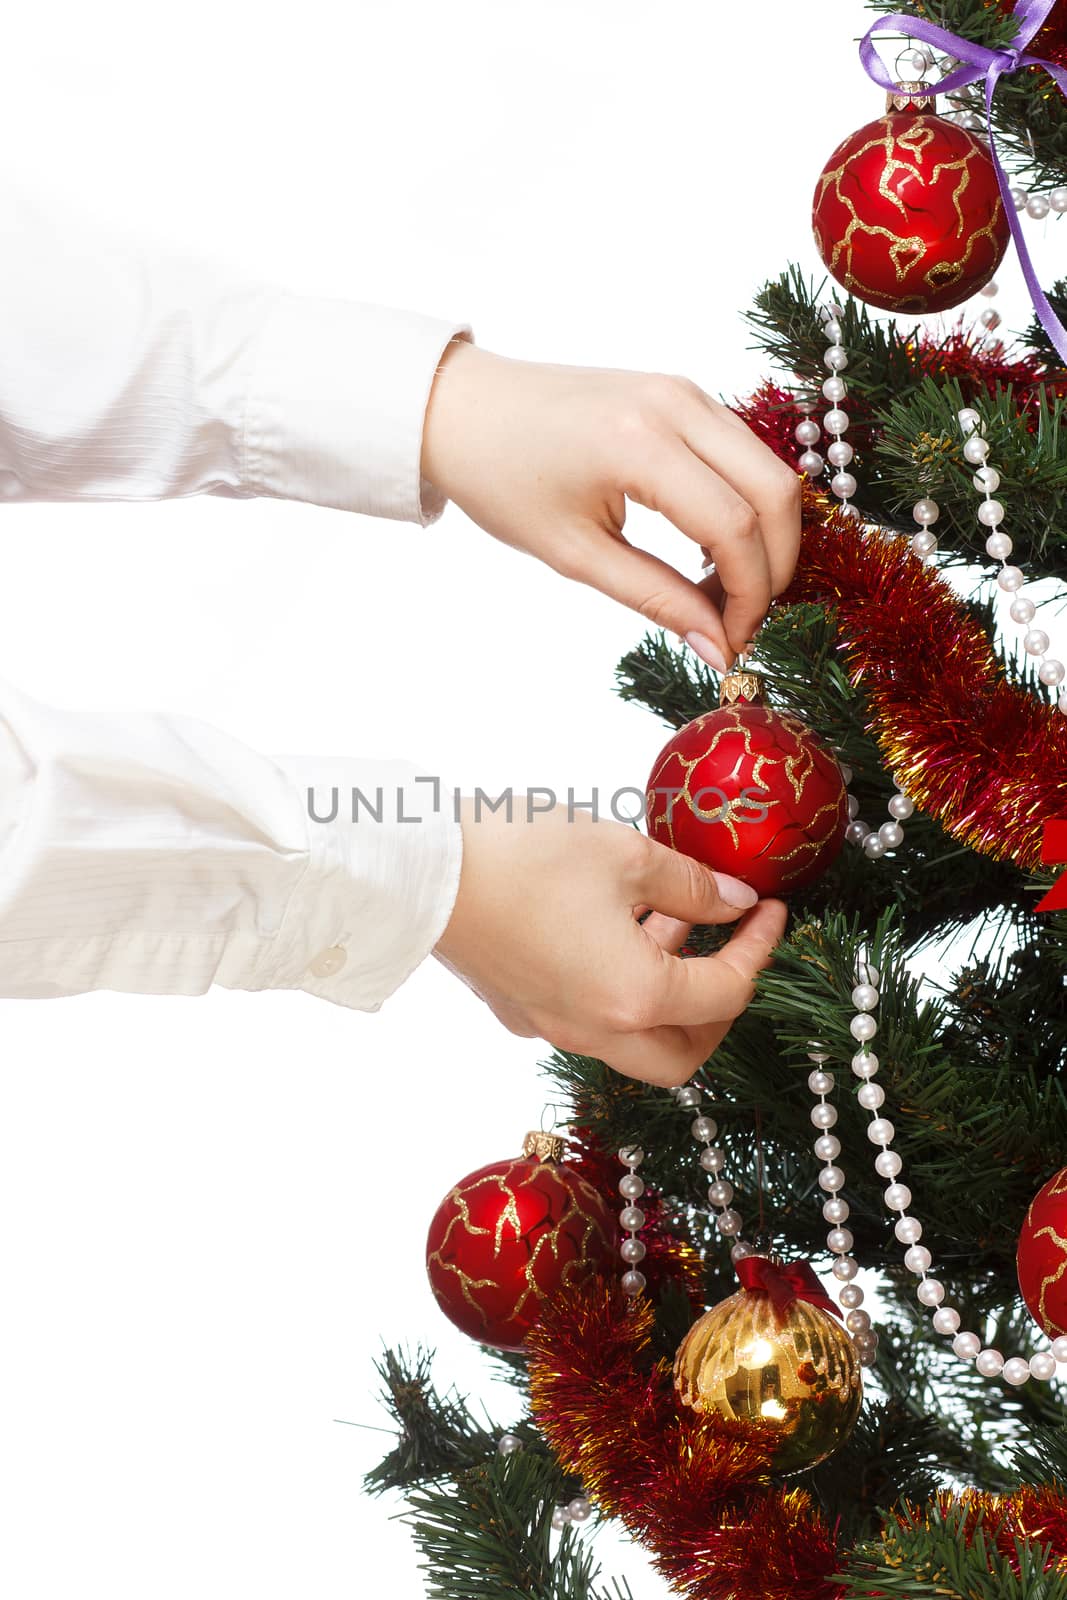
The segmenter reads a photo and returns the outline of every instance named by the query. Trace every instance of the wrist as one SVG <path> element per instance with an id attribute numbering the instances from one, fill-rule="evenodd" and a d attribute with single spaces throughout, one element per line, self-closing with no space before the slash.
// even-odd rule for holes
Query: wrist
<path id="1" fill-rule="evenodd" d="M 454 499 L 457 485 L 457 467 L 464 454 L 464 442 L 478 426 L 477 412 L 481 376 L 488 353 L 479 349 L 465 334 L 451 339 L 440 358 L 426 407 L 423 429 L 420 474 L 446 499 Z"/>

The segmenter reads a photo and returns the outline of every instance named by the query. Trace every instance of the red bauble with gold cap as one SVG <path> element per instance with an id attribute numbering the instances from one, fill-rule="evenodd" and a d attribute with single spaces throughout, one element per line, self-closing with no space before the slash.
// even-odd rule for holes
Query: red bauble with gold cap
<path id="1" fill-rule="evenodd" d="M 813 202 L 814 241 L 829 272 L 846 290 L 870 305 L 904 313 L 925 314 L 960 305 L 990 280 L 1004 255 L 1011 234 L 989 149 L 978 135 L 935 114 L 935 96 L 889 95 L 886 113 L 849 136 L 832 153 L 817 181 Z"/>
<path id="2" fill-rule="evenodd" d="M 848 822 L 847 794 L 841 768 L 829 747 L 799 718 L 765 705 L 760 674 L 744 669 L 726 674 L 721 689 L 722 705 L 685 725 L 664 745 L 653 766 L 646 790 L 646 814 L 649 836 L 717 869 L 740 878 L 763 895 L 786 895 L 811 883 L 829 867 L 842 847 Z"/>
<path id="3" fill-rule="evenodd" d="M 1017 1274 L 1023 1299 L 1035 1320 L 1050 1339 L 1067 1334 L 1067 1167 L 1053 1176 L 1037 1194 L 1031 1204 L 1020 1233 L 1017 1251 Z"/>
<path id="4" fill-rule="evenodd" d="M 434 1296 L 445 1315 L 472 1339 L 506 1350 L 521 1351 L 526 1334 L 539 1318 L 545 1300 L 599 1272 L 610 1273 L 616 1266 L 617 1220 L 604 1198 L 561 1157 L 564 1148 L 562 1138 L 533 1132 L 526 1137 L 523 1156 L 487 1165 L 462 1178 L 442 1200 L 430 1225 L 426 1248 L 427 1269 Z"/>

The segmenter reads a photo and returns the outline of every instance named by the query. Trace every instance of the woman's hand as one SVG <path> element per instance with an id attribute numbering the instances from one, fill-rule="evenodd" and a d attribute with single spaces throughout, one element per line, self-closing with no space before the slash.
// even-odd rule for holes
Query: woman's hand
<path id="1" fill-rule="evenodd" d="M 685 378 L 625 371 L 530 363 L 503 357 L 458 338 L 446 347 L 425 414 L 422 474 L 490 534 L 539 558 L 565 576 L 589 584 L 637 611 L 654 624 L 684 637 L 701 657 L 720 671 L 750 643 L 771 602 L 790 582 L 801 543 L 801 479 L 732 412 Z M 622 533 L 627 497 L 660 512 L 713 558 L 716 574 L 701 585 L 654 556 L 631 546 Z"/>
<path id="2" fill-rule="evenodd" d="M 542 1037 L 557 1048 L 596 1057 L 625 1075 L 660 1084 L 683 1084 L 712 1053 L 753 996 L 755 975 L 767 964 L 785 928 L 786 906 L 779 900 L 757 901 L 753 889 L 627 827 L 559 806 L 527 818 L 517 805 L 512 818 L 463 800 L 463 863 L 456 903 L 435 954 L 485 1000 L 511 1033 Z M 726 945 L 713 956 L 681 958 L 678 954 L 694 923 L 720 924 L 739 923 Z"/>

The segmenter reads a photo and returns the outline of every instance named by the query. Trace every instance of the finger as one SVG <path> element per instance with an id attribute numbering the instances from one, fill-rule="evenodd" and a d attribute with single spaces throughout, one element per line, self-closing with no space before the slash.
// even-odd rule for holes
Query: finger
<path id="1" fill-rule="evenodd" d="M 676 956 L 662 958 L 662 992 L 653 1012 L 667 1025 L 697 1026 L 712 1022 L 731 1022 L 744 1010 L 754 996 L 756 976 L 771 962 L 774 949 L 784 934 L 788 910 L 782 901 L 770 899 L 762 901 L 742 918 L 724 946 L 714 954 L 682 960 Z"/>
<path id="2" fill-rule="evenodd" d="M 699 656 L 720 673 L 727 670 L 727 663 L 736 653 L 729 642 L 720 610 L 707 599 L 698 583 L 685 577 L 666 562 L 619 539 L 606 536 L 602 528 L 592 526 L 572 534 L 556 558 L 550 552 L 546 558 L 557 570 L 598 590 L 644 616 L 655 625 L 687 639 Z"/>
<path id="3" fill-rule="evenodd" d="M 703 405 L 697 401 L 683 411 L 682 436 L 689 447 L 752 505 L 758 516 L 770 572 L 772 595 L 783 592 L 793 576 L 801 545 L 802 479 L 730 409 L 705 396 Z M 723 426 L 730 429 L 728 448 L 724 448 Z"/>
<path id="4" fill-rule="evenodd" d="M 649 434 L 637 451 L 623 487 L 629 497 L 662 514 L 696 542 L 711 551 L 728 597 L 722 623 L 733 654 L 746 649 L 769 607 L 772 596 L 771 574 L 758 513 L 748 499 L 681 436 L 665 432 Z M 699 419 L 708 418 L 707 427 L 719 433 L 719 454 L 724 456 L 722 428 L 717 428 L 705 407 L 695 397 L 685 411 L 687 433 L 700 438 Z M 730 432 L 730 450 L 735 448 L 733 431 Z"/>
<path id="5" fill-rule="evenodd" d="M 717 572 L 711 571 L 708 575 L 698 581 L 698 586 L 711 600 L 721 615 L 725 602 L 726 596 L 722 581 Z"/>
<path id="6" fill-rule="evenodd" d="M 692 929 L 690 922 L 653 912 L 641 925 L 642 932 L 649 936 L 662 950 L 668 953 L 676 954 L 686 942 Z"/>
<path id="7" fill-rule="evenodd" d="M 636 893 L 659 912 L 691 923 L 716 924 L 735 920 L 746 909 L 755 906 L 758 896 L 754 889 L 731 875 L 714 871 L 691 857 L 649 838 L 637 872 Z"/>

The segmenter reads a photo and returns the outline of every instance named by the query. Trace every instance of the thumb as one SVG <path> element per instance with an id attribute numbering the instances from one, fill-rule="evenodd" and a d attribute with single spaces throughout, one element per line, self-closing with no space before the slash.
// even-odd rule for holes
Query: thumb
<path id="1" fill-rule="evenodd" d="M 735 920 L 739 913 L 755 906 L 758 900 L 757 890 L 731 875 L 713 870 L 693 858 L 649 838 L 647 854 L 637 887 L 642 899 L 658 912 L 688 923 L 718 924 Z"/>
<path id="2" fill-rule="evenodd" d="M 585 535 L 577 534 L 567 548 L 566 573 L 638 612 L 656 626 L 683 637 L 703 660 L 721 674 L 735 655 L 728 642 L 722 616 L 713 598 L 697 582 L 687 579 L 671 565 L 648 552 L 637 549 L 621 537 L 607 537 L 600 527 Z"/>

